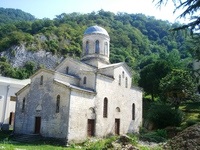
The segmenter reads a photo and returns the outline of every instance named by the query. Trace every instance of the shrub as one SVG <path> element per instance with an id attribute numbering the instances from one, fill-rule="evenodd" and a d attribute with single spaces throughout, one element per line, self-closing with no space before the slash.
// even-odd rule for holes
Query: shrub
<path id="1" fill-rule="evenodd" d="M 166 130 L 162 129 L 163 130 L 158 130 L 151 132 L 146 133 L 141 135 L 140 138 L 141 139 L 146 141 L 159 143 L 160 142 L 165 142 L 167 139 L 167 134 Z"/>
<path id="2" fill-rule="evenodd" d="M 149 113 L 147 116 L 147 119 L 151 121 L 154 124 L 155 128 L 160 129 L 164 128 L 168 126 L 179 126 L 181 123 L 183 118 L 183 114 L 180 110 L 176 110 L 172 109 L 169 105 L 156 103 L 150 106 Z"/>
<path id="3" fill-rule="evenodd" d="M 187 127 L 194 125 L 194 124 L 198 123 L 198 120 L 189 119 L 191 120 L 187 120 L 186 123 Z"/>

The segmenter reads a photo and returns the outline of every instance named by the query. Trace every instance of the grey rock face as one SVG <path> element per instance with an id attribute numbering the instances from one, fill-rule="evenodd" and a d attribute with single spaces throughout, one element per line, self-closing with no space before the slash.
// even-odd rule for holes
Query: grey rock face
<path id="1" fill-rule="evenodd" d="M 0 52 L 0 56 L 3 56 L 7 58 L 10 62 L 13 67 L 23 67 L 26 62 L 31 61 L 35 62 L 38 66 L 43 66 L 49 69 L 52 69 L 56 67 L 63 59 L 63 58 L 61 55 L 60 57 L 56 55 L 52 55 L 52 53 L 51 52 L 47 52 L 44 50 L 40 50 L 35 52 L 29 51 L 27 51 L 24 45 L 20 45 L 22 46 L 16 46 L 11 48 L 11 50 L 5 51 L 1 53 Z"/>

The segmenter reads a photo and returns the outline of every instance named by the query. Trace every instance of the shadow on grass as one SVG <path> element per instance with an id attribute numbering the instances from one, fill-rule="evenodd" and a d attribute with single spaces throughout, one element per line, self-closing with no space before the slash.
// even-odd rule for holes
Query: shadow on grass
<path id="1" fill-rule="evenodd" d="M 12 136 L 12 131 L 4 131 L 0 130 L 0 144 L 11 144 L 15 146 L 36 146 L 41 145 L 39 146 L 45 145 L 43 146 L 48 145 L 53 146 L 66 147 L 65 143 L 62 141 L 58 139 L 52 138 L 44 138 L 36 139 L 38 138 L 31 140 L 33 141 L 17 141 L 13 135 Z"/>

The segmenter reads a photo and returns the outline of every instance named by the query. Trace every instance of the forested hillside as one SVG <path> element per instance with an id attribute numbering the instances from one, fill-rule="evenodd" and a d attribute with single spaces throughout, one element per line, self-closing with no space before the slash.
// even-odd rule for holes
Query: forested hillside
<path id="1" fill-rule="evenodd" d="M 190 56 L 189 51 L 190 47 L 189 46 L 184 32 L 170 33 L 169 29 L 179 25 L 177 24 L 172 24 L 167 21 L 157 20 L 153 17 L 146 16 L 142 14 L 134 14 L 120 13 L 116 14 L 102 10 L 96 12 L 92 12 L 88 14 L 83 14 L 75 13 L 58 15 L 54 20 L 46 19 L 36 20 L 32 15 L 25 13 L 20 10 L 6 9 L 0 8 L 0 20 L 4 20 L 6 15 L 9 21 L 0 23 L 0 52 L 6 51 L 10 50 L 14 56 L 15 52 L 12 48 L 14 46 L 21 45 L 25 45 L 26 50 L 33 51 L 45 50 L 59 56 L 68 56 L 80 57 L 82 49 L 82 39 L 84 30 L 88 27 L 96 24 L 106 29 L 110 35 L 111 43 L 111 50 L 110 59 L 112 63 L 123 61 L 127 62 L 130 67 L 135 70 L 134 78 L 136 85 L 139 78 L 138 72 L 147 65 L 148 65 L 160 59 L 164 60 L 175 67 L 183 67 L 188 65 Z M 32 71 L 28 70 L 29 74 L 25 73 L 30 66 L 23 68 L 12 68 L 9 64 L 9 60 L 1 56 L 1 63 L 7 64 L 7 68 L 1 66 L 1 74 L 7 76 L 18 78 L 27 78 L 30 74 L 34 72 L 34 62 L 31 62 Z M 19 72 L 23 70 L 20 76 L 15 71 Z"/>
<path id="2" fill-rule="evenodd" d="M 35 17 L 32 15 L 28 13 L 23 12 L 23 11 L 18 9 L 2 8 L 0 6 L 0 25 L 2 25 L 8 23 L 12 23 L 18 21 L 31 21 L 35 20 Z"/>

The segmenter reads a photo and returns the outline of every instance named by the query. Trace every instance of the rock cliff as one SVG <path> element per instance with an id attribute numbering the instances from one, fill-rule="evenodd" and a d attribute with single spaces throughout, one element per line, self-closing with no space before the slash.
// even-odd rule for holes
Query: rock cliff
<path id="1" fill-rule="evenodd" d="M 3 56 L 7 58 L 12 66 L 15 67 L 23 67 L 26 62 L 31 61 L 35 62 L 38 66 L 43 66 L 49 69 L 55 68 L 63 59 L 65 57 L 61 56 L 54 55 L 53 56 L 51 52 L 47 52 L 44 50 L 34 51 L 27 51 L 25 46 L 23 45 L 19 46 L 15 46 L 6 51 L 0 53 L 0 56 Z"/>

